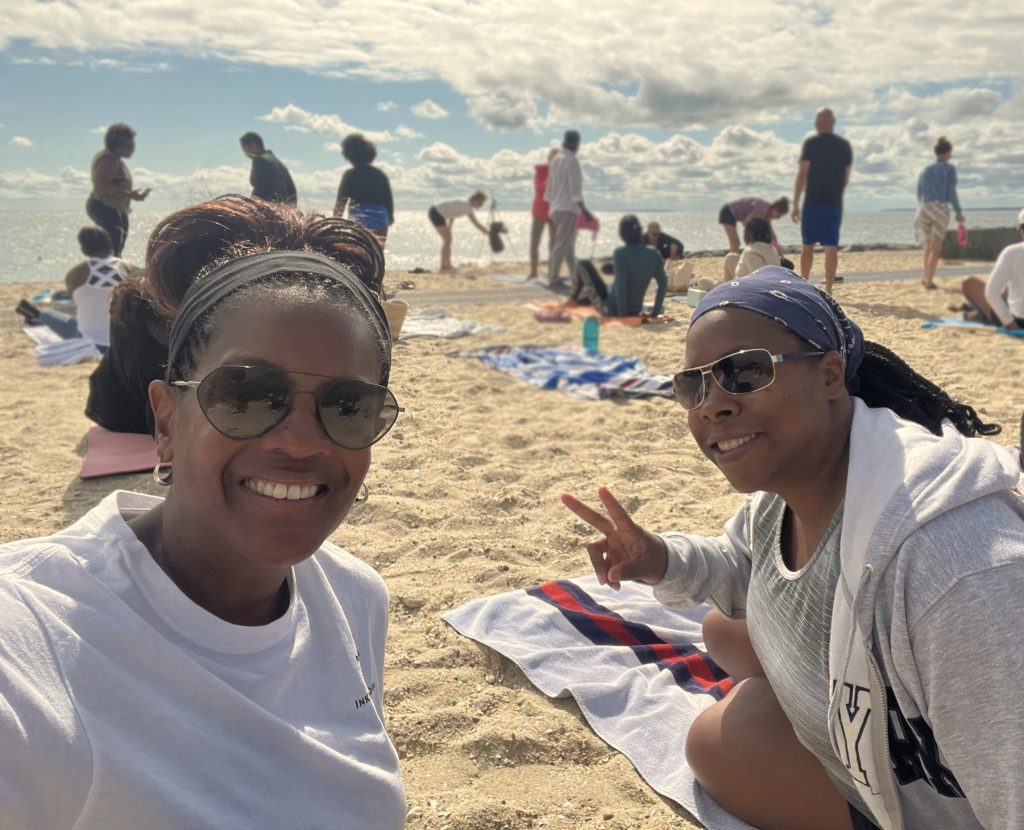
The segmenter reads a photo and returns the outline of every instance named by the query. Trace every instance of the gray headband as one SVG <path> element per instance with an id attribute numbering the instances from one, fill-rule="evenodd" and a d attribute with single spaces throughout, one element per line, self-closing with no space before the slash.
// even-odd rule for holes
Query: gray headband
<path id="1" fill-rule="evenodd" d="M 382 307 L 376 296 L 349 268 L 330 258 L 316 253 L 297 251 L 274 251 L 248 255 L 234 259 L 215 269 L 202 279 L 192 284 L 185 295 L 173 323 L 169 339 L 168 368 L 172 366 L 196 325 L 203 316 L 229 296 L 241 288 L 275 274 L 296 272 L 325 277 L 349 289 L 360 306 L 368 311 L 387 347 L 381 382 L 386 385 L 389 377 L 391 340 L 389 327 Z"/>

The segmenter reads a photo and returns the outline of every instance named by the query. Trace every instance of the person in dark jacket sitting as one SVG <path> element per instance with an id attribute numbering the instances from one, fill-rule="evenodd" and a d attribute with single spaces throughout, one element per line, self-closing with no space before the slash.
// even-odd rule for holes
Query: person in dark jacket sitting
<path id="1" fill-rule="evenodd" d="M 616 317 L 636 316 L 644 313 L 644 298 L 652 279 L 657 282 L 657 291 L 651 315 L 658 316 L 662 314 L 667 282 L 663 259 L 656 249 L 644 245 L 644 230 L 636 215 L 624 215 L 620 221 L 619 236 L 625 244 L 613 252 L 614 279 L 611 286 L 606 286 L 595 270 L 583 268 L 579 271 L 590 284 L 594 298 L 593 306 L 604 315 Z"/>

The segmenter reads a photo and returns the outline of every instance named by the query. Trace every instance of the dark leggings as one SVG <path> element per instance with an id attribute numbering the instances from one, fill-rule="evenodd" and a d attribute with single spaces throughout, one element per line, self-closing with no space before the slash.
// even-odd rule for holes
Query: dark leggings
<path id="1" fill-rule="evenodd" d="M 121 257 L 129 228 L 129 219 L 128 215 L 106 205 L 91 197 L 87 201 L 86 208 L 87 215 L 100 227 L 107 231 L 112 241 L 112 251 L 114 256 Z"/>

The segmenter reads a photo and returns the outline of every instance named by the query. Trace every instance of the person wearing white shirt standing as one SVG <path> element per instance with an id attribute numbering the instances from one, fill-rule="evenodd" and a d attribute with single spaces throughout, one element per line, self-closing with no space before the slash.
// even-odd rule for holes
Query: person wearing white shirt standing
<path id="1" fill-rule="evenodd" d="M 1018 215 L 1018 232 L 1022 241 L 1008 246 L 1000 253 L 987 282 L 978 277 L 969 277 L 962 282 L 962 290 L 971 307 L 964 306 L 965 318 L 1011 329 L 1024 329 L 1024 209 Z"/>
<path id="2" fill-rule="evenodd" d="M 575 269 L 575 258 L 576 216 L 581 213 L 588 221 L 594 218 L 583 202 L 582 189 L 582 171 L 576 154 L 580 144 L 580 134 L 575 130 L 568 130 L 564 135 L 561 152 L 552 160 L 544 198 L 550 205 L 550 216 L 553 227 L 553 243 L 550 255 L 548 286 L 554 288 L 558 283 L 560 267 L 563 260 L 567 262 L 571 277 Z"/>

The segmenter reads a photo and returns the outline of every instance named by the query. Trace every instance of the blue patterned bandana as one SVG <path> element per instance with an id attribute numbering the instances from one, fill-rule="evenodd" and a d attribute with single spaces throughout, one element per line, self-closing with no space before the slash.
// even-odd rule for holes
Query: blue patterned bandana
<path id="1" fill-rule="evenodd" d="M 856 391 L 855 377 L 864 355 L 864 337 L 859 327 L 847 318 L 839 304 L 830 296 L 781 266 L 766 266 L 747 277 L 723 283 L 715 287 L 700 300 L 690 320 L 691 327 L 704 313 L 718 308 L 733 307 L 755 312 L 771 318 L 816 348 L 826 352 L 835 351 L 843 357 L 845 365 L 844 377 L 847 388 L 852 392 Z"/>

